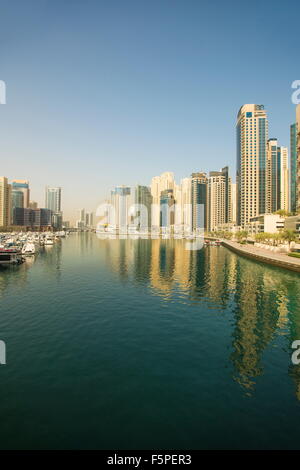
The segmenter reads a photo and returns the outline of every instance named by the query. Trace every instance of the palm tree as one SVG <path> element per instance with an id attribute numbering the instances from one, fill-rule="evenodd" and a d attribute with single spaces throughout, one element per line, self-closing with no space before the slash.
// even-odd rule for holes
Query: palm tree
<path id="1" fill-rule="evenodd" d="M 296 233 L 293 230 L 287 229 L 283 231 L 282 235 L 284 240 L 288 241 L 289 247 L 290 250 L 290 246 L 291 242 L 296 241 L 297 241 L 298 237 Z"/>

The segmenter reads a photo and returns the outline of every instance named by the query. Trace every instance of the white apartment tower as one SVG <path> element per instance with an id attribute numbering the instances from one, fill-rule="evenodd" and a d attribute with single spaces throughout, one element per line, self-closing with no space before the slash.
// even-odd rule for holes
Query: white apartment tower
<path id="1" fill-rule="evenodd" d="M 238 225 L 245 226 L 250 220 L 250 218 L 265 213 L 266 205 L 266 157 L 268 134 L 268 124 L 267 115 L 263 105 L 249 104 L 245 104 L 240 109 L 237 118 L 236 134 L 237 142 L 237 215 L 237 221 Z"/>

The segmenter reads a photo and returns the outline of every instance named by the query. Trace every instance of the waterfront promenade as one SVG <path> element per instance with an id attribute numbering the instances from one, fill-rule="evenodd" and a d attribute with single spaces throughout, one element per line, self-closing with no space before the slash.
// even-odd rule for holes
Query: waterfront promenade
<path id="1" fill-rule="evenodd" d="M 238 254 L 266 263 L 277 266 L 294 271 L 300 272 L 300 258 L 296 258 L 290 257 L 284 253 L 274 253 L 252 245 L 243 245 L 237 242 L 230 241 L 226 240 L 222 240 L 222 244 L 226 247 Z"/>

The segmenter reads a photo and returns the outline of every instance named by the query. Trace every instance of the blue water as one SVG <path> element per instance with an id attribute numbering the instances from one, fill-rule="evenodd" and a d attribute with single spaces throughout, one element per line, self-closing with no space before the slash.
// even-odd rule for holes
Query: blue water
<path id="1" fill-rule="evenodd" d="M 300 279 L 298 274 L 263 265 L 237 256 L 223 247 L 208 247 L 198 251 L 187 251 L 183 240 L 100 240 L 93 234 L 75 234 L 52 247 L 46 247 L 36 258 L 16 268 L 0 270 L 0 338 L 7 344 L 7 365 L 0 365 L 0 449 L 187 449 L 300 448 L 299 432 L 300 412 L 300 367 L 291 363 L 291 342 L 300 338 Z"/>

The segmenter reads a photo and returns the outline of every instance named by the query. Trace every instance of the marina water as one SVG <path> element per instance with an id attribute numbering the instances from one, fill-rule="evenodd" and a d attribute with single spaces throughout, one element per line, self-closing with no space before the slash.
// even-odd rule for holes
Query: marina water
<path id="1" fill-rule="evenodd" d="M 300 366 L 291 364 L 292 342 L 300 338 L 300 283 L 298 274 L 244 259 L 222 247 L 210 246 L 197 251 L 185 250 L 185 240 L 98 239 L 94 233 L 73 234 L 52 246 L 43 248 L 36 257 L 28 257 L 22 266 L 0 269 L 0 339 L 6 342 L 8 364 L 0 366 L 0 449 L 192 449 L 237 448 L 299 448 L 300 394 Z"/>

